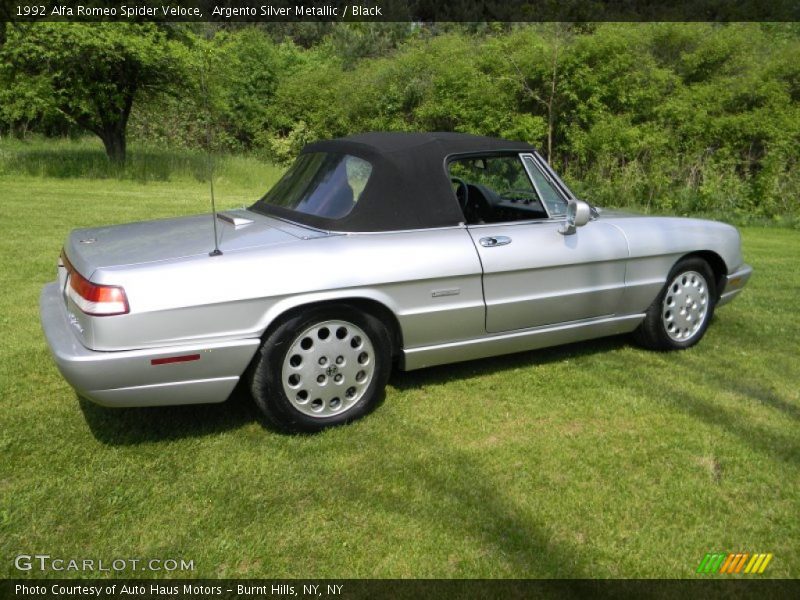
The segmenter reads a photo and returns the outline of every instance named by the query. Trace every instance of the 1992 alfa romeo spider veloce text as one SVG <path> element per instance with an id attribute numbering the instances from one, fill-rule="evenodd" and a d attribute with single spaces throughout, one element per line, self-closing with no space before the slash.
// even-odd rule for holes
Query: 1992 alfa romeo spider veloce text
<path id="1" fill-rule="evenodd" d="M 686 348 L 701 340 L 715 309 L 738 295 L 752 273 L 742 260 L 739 232 L 729 225 L 705 220 L 641 216 L 600 209 L 578 199 L 531 145 L 454 133 L 371 133 L 309 144 L 279 182 L 250 208 L 222 212 L 216 218 L 219 252 L 214 252 L 213 216 L 205 215 L 78 230 L 69 234 L 58 264 L 58 280 L 45 286 L 40 303 L 42 326 L 60 372 L 81 396 L 110 407 L 222 402 L 242 378 L 270 422 L 285 429 L 312 431 L 358 418 L 368 412 L 381 395 L 392 367 L 407 370 L 630 332 L 645 347 L 661 350 Z"/>

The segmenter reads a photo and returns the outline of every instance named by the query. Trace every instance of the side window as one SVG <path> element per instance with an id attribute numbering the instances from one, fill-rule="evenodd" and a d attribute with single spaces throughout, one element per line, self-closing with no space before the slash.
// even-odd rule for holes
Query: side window
<path id="1" fill-rule="evenodd" d="M 541 196 L 542 201 L 546 204 L 550 216 L 554 217 L 565 216 L 568 203 L 556 189 L 542 170 L 530 156 L 523 156 L 523 160 L 532 176 L 536 186 Z"/>
<path id="2" fill-rule="evenodd" d="M 253 206 L 266 205 L 287 209 L 310 215 L 331 219 L 339 219 L 350 213 L 366 186 L 372 171 L 372 165 L 367 161 L 355 156 L 336 153 L 315 152 L 301 154 L 278 182 Z"/>
<path id="3" fill-rule="evenodd" d="M 541 199 L 530 179 L 520 157 L 515 155 L 459 158 L 450 162 L 448 168 L 452 183 L 467 224 L 496 223 L 547 218 L 548 216 Z"/>

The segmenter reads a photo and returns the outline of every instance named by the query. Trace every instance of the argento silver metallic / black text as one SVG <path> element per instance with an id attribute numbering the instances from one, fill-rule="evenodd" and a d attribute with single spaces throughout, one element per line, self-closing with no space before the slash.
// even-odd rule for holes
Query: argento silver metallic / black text
<path id="1" fill-rule="evenodd" d="M 256 7 L 252 6 L 242 7 L 214 6 L 210 16 L 228 18 L 226 19 L 245 17 L 273 17 L 277 18 L 288 17 L 328 17 L 367 16 L 376 17 L 383 16 L 381 7 L 375 6 L 347 5 L 343 7 L 326 5 L 320 6 L 312 6 L 296 5 L 292 7 L 282 6 L 263 5 Z"/>

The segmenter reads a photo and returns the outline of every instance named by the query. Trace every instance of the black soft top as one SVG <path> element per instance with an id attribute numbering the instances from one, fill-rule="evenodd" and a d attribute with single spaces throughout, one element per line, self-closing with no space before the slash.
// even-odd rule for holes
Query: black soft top
<path id="1" fill-rule="evenodd" d="M 513 152 L 533 152 L 536 148 L 526 143 L 458 133 L 397 133 L 373 132 L 311 143 L 303 148 L 300 154 L 322 152 L 349 154 L 369 161 L 372 166 L 371 176 L 358 201 L 350 213 L 339 219 L 329 219 L 258 202 L 256 210 L 324 230 L 352 232 L 390 231 L 453 226 L 464 220 L 453 190 L 445 164 L 450 156 L 475 153 L 482 154 Z"/>

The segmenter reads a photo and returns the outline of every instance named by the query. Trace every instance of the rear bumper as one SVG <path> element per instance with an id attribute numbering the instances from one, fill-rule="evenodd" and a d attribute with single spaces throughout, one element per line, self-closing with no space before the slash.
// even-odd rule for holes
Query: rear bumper
<path id="1" fill-rule="evenodd" d="M 725 285 L 716 306 L 720 306 L 729 302 L 739 294 L 747 283 L 752 274 L 753 270 L 751 265 L 743 265 L 733 273 L 727 276 Z"/>
<path id="2" fill-rule="evenodd" d="M 45 336 L 59 371 L 79 395 L 105 406 L 131 407 L 222 402 L 229 396 L 260 344 L 259 338 L 220 342 L 191 344 L 129 351 L 100 352 L 91 350 L 82 345 L 73 332 L 57 282 L 44 286 L 40 299 L 40 317 Z M 159 364 L 157 359 L 188 355 L 200 357 L 190 361 Z"/>

